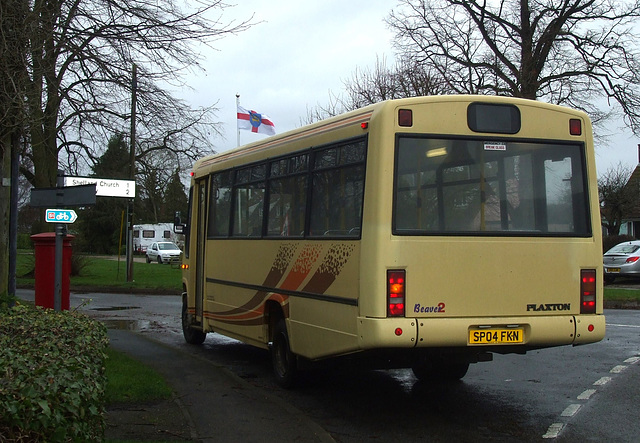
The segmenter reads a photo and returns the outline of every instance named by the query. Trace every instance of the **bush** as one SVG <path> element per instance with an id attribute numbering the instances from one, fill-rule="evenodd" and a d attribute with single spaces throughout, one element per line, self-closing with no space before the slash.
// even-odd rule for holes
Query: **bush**
<path id="1" fill-rule="evenodd" d="M 1 317 L 2 313 L 7 312 L 11 307 L 15 305 L 18 300 L 13 294 L 8 294 L 6 291 L 0 294 L 0 315 Z"/>
<path id="2" fill-rule="evenodd" d="M 33 243 L 31 239 L 29 234 L 23 234 L 18 234 L 17 237 L 17 249 L 33 250 Z"/>
<path id="3" fill-rule="evenodd" d="M 90 260 L 85 255 L 73 254 L 71 256 L 71 265 L 70 276 L 77 276 L 81 275 L 83 270 L 89 265 Z"/>
<path id="4" fill-rule="evenodd" d="M 91 259 L 84 255 L 72 253 L 70 263 L 70 276 L 77 276 L 81 275 L 86 267 L 90 265 Z M 31 253 L 22 255 L 29 257 L 20 261 L 21 267 L 20 265 L 17 271 L 17 277 L 28 278 L 35 278 L 35 255 Z"/>
<path id="5" fill-rule="evenodd" d="M 105 327 L 100 323 L 76 312 L 56 312 L 52 310 L 19 305 L 9 310 L 0 311 L 0 412 L 0 433 L 2 442 L 33 441 L 61 442 L 76 441 L 102 441 L 105 427 L 104 404 L 104 390 L 106 382 L 104 364 L 108 342 Z"/>

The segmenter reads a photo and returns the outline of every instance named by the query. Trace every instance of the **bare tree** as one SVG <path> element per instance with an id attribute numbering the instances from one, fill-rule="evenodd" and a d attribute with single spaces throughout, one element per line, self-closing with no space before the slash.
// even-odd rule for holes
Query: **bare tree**
<path id="1" fill-rule="evenodd" d="M 618 235 L 622 222 L 624 216 L 630 214 L 635 207 L 640 189 L 639 176 L 634 180 L 629 180 L 632 176 L 632 172 L 629 167 L 621 163 L 608 169 L 598 180 L 599 199 L 600 203 L 602 223 L 607 230 L 609 235 Z"/>
<path id="2" fill-rule="evenodd" d="M 138 164 L 139 185 L 136 199 L 143 204 L 138 205 L 138 217 L 145 223 L 151 223 L 166 222 L 174 218 L 163 218 L 162 209 L 167 186 L 175 172 L 176 168 L 171 169 L 170 165 L 174 164 L 171 153 L 163 150 L 153 152 L 142 159 Z"/>
<path id="3" fill-rule="evenodd" d="M 169 93 L 168 89 L 183 85 L 184 74 L 199 67 L 196 44 L 211 44 L 226 35 L 242 31 L 249 26 L 248 22 L 222 24 L 219 16 L 226 6 L 219 0 L 209 0 L 195 3 L 195 9 L 181 10 L 188 4 L 173 0 L 151 3 L 139 0 L 24 0 L 29 5 L 25 20 L 29 51 L 27 63 L 21 68 L 28 79 L 25 100 L 29 117 L 26 122 L 31 149 L 27 153 L 35 166 L 33 171 L 22 170 L 36 187 L 53 186 L 60 160 L 67 162 L 67 169 L 90 166 L 99 155 L 96 147 L 102 147 L 113 133 L 126 132 L 131 104 L 131 70 L 134 63 L 138 66 L 139 80 L 137 86 L 138 108 L 138 143 L 136 155 L 141 158 L 149 150 L 165 149 L 173 151 L 177 158 L 193 158 L 212 148 L 210 133 L 217 131 L 212 116 L 214 105 L 201 109 L 191 109 L 184 101 L 178 100 Z"/>
<path id="4" fill-rule="evenodd" d="M 345 91 L 344 94 L 337 95 L 330 93 L 328 105 L 319 105 L 314 108 L 307 110 L 307 117 L 301 122 L 307 124 L 385 100 L 426 95 L 430 95 L 448 93 L 452 91 L 437 72 L 406 58 L 401 59 L 393 67 L 388 67 L 385 58 L 377 58 L 373 68 L 357 68 L 350 79 L 343 81 Z"/>
<path id="5" fill-rule="evenodd" d="M 19 150 L 23 157 L 21 172 L 34 187 L 54 187 L 58 168 L 72 172 L 92 166 L 100 156 L 100 152 L 112 134 L 129 132 L 132 89 L 132 65 L 137 64 L 139 81 L 135 90 L 138 98 L 136 159 L 141 160 L 150 152 L 167 151 L 173 162 L 171 170 L 213 149 L 211 135 L 218 131 L 213 115 L 215 104 L 194 110 L 186 102 L 176 99 L 168 90 L 184 86 L 184 74 L 200 68 L 198 45 L 213 45 L 217 39 L 248 29 L 251 19 L 240 22 L 222 22 L 222 15 L 227 5 L 221 0 L 198 0 L 192 3 L 173 0 L 150 2 L 143 0 L 3 0 L 0 4 L 0 142 L 3 177 L 7 177 L 5 160 Z M 1 191 L 0 283 L 5 283 L 8 258 L 8 241 L 7 218 L 9 203 L 4 185 Z"/>
<path id="6" fill-rule="evenodd" d="M 337 95 L 330 91 L 329 94 L 329 101 L 326 105 L 318 104 L 314 107 L 307 106 L 307 112 L 305 116 L 300 118 L 300 125 L 307 125 L 331 117 L 335 116 L 356 108 L 350 108 L 346 103 L 343 95 Z"/>
<path id="7" fill-rule="evenodd" d="M 16 209 L 10 204 L 17 182 L 14 165 L 18 162 L 17 154 L 20 149 L 20 143 L 23 132 L 25 109 L 23 103 L 26 79 L 21 68 L 25 64 L 28 55 L 27 42 L 25 35 L 25 17 L 27 12 L 26 3 L 22 0 L 3 0 L 0 4 L 0 175 L 2 182 L 0 189 L 0 263 L 0 308 L 4 301 L 4 297 L 15 288 L 9 284 L 11 266 L 16 264 L 14 260 L 12 265 L 8 259 L 10 246 L 9 233 L 13 231 L 17 223 L 10 224 L 11 215 L 15 215 Z M 10 186 L 5 182 L 10 180 Z"/>
<path id="8" fill-rule="evenodd" d="M 344 82 L 350 109 L 356 109 L 371 104 L 386 100 L 424 95 L 431 95 L 451 92 L 438 73 L 430 70 L 427 66 L 415 63 L 412 59 L 403 58 L 391 68 L 387 67 L 386 60 L 378 58 L 373 69 L 357 69 L 350 80 Z"/>
<path id="9" fill-rule="evenodd" d="M 640 55 L 638 48 L 637 20 L 640 14 L 640 2 L 607 0 L 498 0 L 490 2 L 482 0 L 400 0 L 400 7 L 390 14 L 386 22 L 396 32 L 395 47 L 399 53 L 415 62 L 435 70 L 454 92 L 461 93 L 495 94 L 543 100 L 585 110 L 597 122 L 608 116 L 597 107 L 596 99 L 605 99 L 617 104 L 627 124 L 636 134 L 640 133 Z"/>

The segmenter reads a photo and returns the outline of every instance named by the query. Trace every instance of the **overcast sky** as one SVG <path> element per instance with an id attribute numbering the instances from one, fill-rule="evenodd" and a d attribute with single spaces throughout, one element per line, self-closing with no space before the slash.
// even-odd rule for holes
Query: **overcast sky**
<path id="1" fill-rule="evenodd" d="M 329 93 L 340 94 L 343 90 L 343 81 L 351 78 L 356 68 L 374 67 L 377 57 L 385 57 L 389 66 L 393 64 L 392 36 L 384 21 L 396 2 L 388 0 L 326 0 L 315 2 L 304 2 L 289 0 L 243 0 L 239 5 L 225 10 L 221 21 L 245 20 L 254 15 L 255 26 L 235 36 L 228 36 L 215 43 L 216 51 L 203 48 L 205 72 L 199 72 L 189 83 L 195 90 L 184 94 L 185 98 L 195 106 L 209 106 L 217 102 L 218 118 L 224 136 L 213 139 L 218 153 L 237 147 L 236 117 L 236 94 L 240 94 L 240 106 L 268 115 L 274 123 L 278 134 L 299 127 L 308 109 L 329 103 Z M 621 129 L 621 123 L 612 125 L 610 131 L 616 134 L 605 143 L 596 145 L 597 165 L 599 174 L 620 162 L 634 169 L 638 162 L 638 139 L 627 130 Z M 265 135 L 241 131 L 241 144 L 264 139 Z"/>

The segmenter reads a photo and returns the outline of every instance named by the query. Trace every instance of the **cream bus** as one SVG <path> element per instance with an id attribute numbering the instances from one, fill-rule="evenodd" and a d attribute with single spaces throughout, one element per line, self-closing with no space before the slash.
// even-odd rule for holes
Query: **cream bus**
<path id="1" fill-rule="evenodd" d="M 487 96 L 434 96 L 387 101 L 197 161 L 193 168 L 189 220 L 178 221 L 188 235 L 183 266 L 183 332 L 188 343 L 203 343 L 206 333 L 216 332 L 271 351 L 275 376 L 281 385 L 290 387 L 303 363 L 342 356 L 359 357 L 383 366 L 412 368 L 417 378 L 462 378 L 471 363 L 491 360 L 493 353 L 523 353 L 538 348 L 599 342 L 604 336 L 601 233 L 591 123 L 584 113 L 535 101 Z"/>

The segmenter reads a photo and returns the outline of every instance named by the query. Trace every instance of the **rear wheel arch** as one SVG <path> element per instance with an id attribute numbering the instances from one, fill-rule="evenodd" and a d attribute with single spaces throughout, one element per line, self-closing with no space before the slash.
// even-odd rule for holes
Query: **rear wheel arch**
<path id="1" fill-rule="evenodd" d="M 265 302 L 265 308 L 264 310 L 265 314 L 264 321 L 267 326 L 268 330 L 268 340 L 270 344 L 273 340 L 275 328 L 279 320 L 285 318 L 283 310 L 279 303 L 273 300 Z"/>
<path id="2" fill-rule="evenodd" d="M 275 378 L 278 384 L 285 388 L 290 388 L 294 386 L 296 382 L 298 374 L 298 367 L 297 356 L 291 352 L 288 330 L 284 313 L 282 308 L 277 302 L 273 301 L 265 304 L 265 321 L 269 329 L 269 339 L 273 370 Z"/>
<path id="3" fill-rule="evenodd" d="M 191 317 L 188 312 L 188 299 L 186 289 L 183 285 L 184 291 L 182 295 L 182 304 L 181 319 L 183 334 L 186 342 L 190 344 L 194 344 L 198 345 L 203 343 L 206 338 L 206 333 L 200 329 L 195 328 L 191 323 Z"/>

